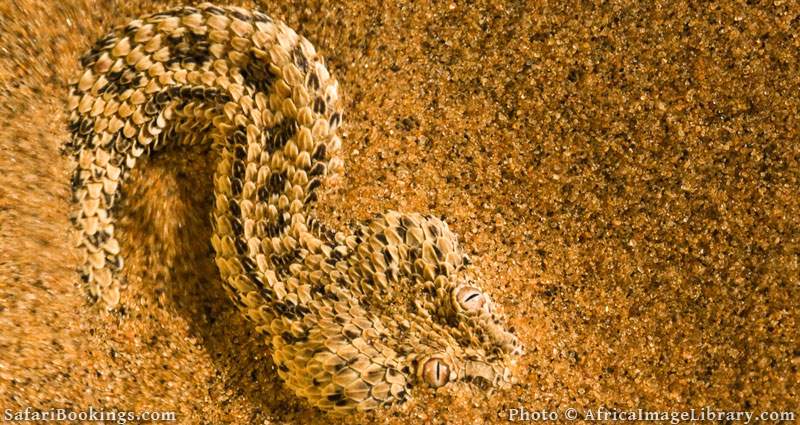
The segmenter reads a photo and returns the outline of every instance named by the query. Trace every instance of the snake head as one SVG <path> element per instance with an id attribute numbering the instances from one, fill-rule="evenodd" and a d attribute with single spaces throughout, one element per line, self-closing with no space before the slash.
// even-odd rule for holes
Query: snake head
<path id="1" fill-rule="evenodd" d="M 449 299 L 437 300 L 438 306 L 430 316 L 428 325 L 430 329 L 447 335 L 439 340 L 448 342 L 444 349 L 431 347 L 429 353 L 416 364 L 417 380 L 421 383 L 433 388 L 438 388 L 454 382 L 465 382 L 484 390 L 490 391 L 496 388 L 503 388 L 511 383 L 511 372 L 510 367 L 514 362 L 514 357 L 524 353 L 518 338 L 505 325 L 505 319 L 494 304 L 490 296 L 474 281 L 448 280 Z M 443 321 L 446 325 L 440 326 Z"/>
<path id="2" fill-rule="evenodd" d="M 456 237 L 442 220 L 429 216 L 389 212 L 361 225 L 352 235 L 339 237 L 340 260 L 318 263 L 337 285 L 328 285 L 322 289 L 324 295 L 314 307 L 317 311 L 304 317 L 309 324 L 307 334 L 298 332 L 299 339 L 281 335 L 273 337 L 274 358 L 281 376 L 288 385 L 323 409 L 364 410 L 405 402 L 416 390 L 448 388 L 465 385 L 486 392 L 508 385 L 511 381 L 510 368 L 522 350 L 517 338 L 506 326 L 505 319 L 470 267 L 470 261 L 459 248 Z"/>
<path id="3" fill-rule="evenodd" d="M 395 316 L 402 342 L 396 351 L 406 355 L 404 359 L 411 380 L 420 386 L 439 388 L 458 382 L 469 384 L 488 391 L 508 385 L 511 381 L 510 367 L 523 350 L 519 340 L 507 326 L 505 317 L 474 275 L 470 260 L 461 250 L 455 236 L 444 221 L 430 216 L 402 215 L 395 219 L 389 219 L 376 229 L 399 222 L 398 232 L 405 235 L 405 253 L 400 255 L 401 270 L 409 270 L 401 280 L 407 287 L 390 303 L 407 308 L 397 308 L 401 314 Z"/>

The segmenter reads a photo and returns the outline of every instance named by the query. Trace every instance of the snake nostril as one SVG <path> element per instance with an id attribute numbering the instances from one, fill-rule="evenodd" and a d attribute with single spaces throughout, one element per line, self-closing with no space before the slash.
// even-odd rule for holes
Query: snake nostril
<path id="1" fill-rule="evenodd" d="M 423 366 L 422 373 L 422 377 L 425 382 L 433 388 L 437 388 L 443 386 L 449 381 L 450 373 L 450 369 L 449 365 L 439 358 L 434 357 L 428 360 Z"/>

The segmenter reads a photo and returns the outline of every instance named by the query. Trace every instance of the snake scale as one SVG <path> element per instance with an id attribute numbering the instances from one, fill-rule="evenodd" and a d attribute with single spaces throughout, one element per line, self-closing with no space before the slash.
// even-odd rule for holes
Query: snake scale
<path id="1" fill-rule="evenodd" d="M 456 382 L 489 390 L 510 383 L 510 365 L 523 348 L 477 279 L 468 259 L 445 222 L 430 215 L 389 211 L 343 231 L 334 230 L 309 214 L 319 186 L 343 170 L 338 132 L 342 119 L 336 84 L 313 46 L 290 28 L 260 12 L 205 3 L 196 7 L 182 7 L 136 19 L 101 38 L 81 60 L 82 74 L 71 84 L 68 151 L 77 162 L 72 180 L 74 208 L 71 218 L 77 230 L 82 261 L 79 272 L 91 296 L 111 309 L 119 303 L 123 261 L 114 231 L 115 206 L 122 184 L 139 157 L 169 146 L 207 144 L 218 158 L 214 176 L 213 243 L 215 259 L 229 298 L 266 338 L 279 376 L 288 388 L 326 412 L 364 411 L 409 400 L 412 387 L 437 387 Z"/>

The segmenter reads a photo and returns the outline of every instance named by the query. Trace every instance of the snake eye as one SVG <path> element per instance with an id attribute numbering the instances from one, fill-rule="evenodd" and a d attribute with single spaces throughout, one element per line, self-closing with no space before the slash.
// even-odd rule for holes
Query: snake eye
<path id="1" fill-rule="evenodd" d="M 478 288 L 467 286 L 462 286 L 456 289 L 455 297 L 458 304 L 461 308 L 468 312 L 478 312 L 487 306 L 487 298 Z"/>
<path id="2" fill-rule="evenodd" d="M 422 373 L 422 377 L 425 382 L 433 388 L 437 388 L 443 386 L 449 381 L 450 373 L 450 368 L 442 359 L 434 357 L 428 360 L 423 366 Z"/>

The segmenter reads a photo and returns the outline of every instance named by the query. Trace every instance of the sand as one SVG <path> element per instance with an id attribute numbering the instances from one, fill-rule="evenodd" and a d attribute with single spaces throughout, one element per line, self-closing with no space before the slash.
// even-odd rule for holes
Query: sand
<path id="1" fill-rule="evenodd" d="M 158 155 L 139 168 L 127 188 L 126 216 L 120 223 L 129 285 L 123 295 L 123 313 L 107 314 L 88 302 L 73 270 L 78 260 L 69 238 L 69 160 L 58 153 L 66 138 L 66 83 L 78 71 L 78 56 L 110 27 L 166 6 L 152 2 L 19 0 L 0 2 L 0 409 L 175 411 L 179 423 L 441 423 L 470 424 L 506 422 L 511 408 L 565 412 L 566 408 L 683 410 L 704 408 L 759 411 L 799 410 L 800 324 L 797 303 L 800 298 L 800 60 L 800 9 L 795 2 L 722 2 L 696 7 L 681 3 L 649 4 L 498 2 L 443 2 L 408 5 L 370 1 L 344 5 L 325 1 L 264 2 L 260 7 L 308 37 L 325 55 L 345 94 L 345 176 L 324 195 L 319 213 L 334 223 L 347 223 L 390 208 L 444 215 L 478 265 L 487 287 L 507 313 L 528 350 L 516 366 L 517 385 L 490 395 L 468 390 L 418 391 L 406 407 L 343 418 L 328 417 L 282 389 L 265 345 L 222 293 L 208 240 L 212 166 L 203 151 Z"/>

